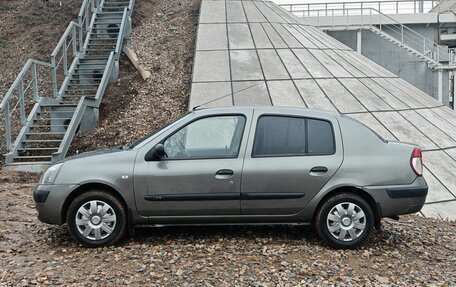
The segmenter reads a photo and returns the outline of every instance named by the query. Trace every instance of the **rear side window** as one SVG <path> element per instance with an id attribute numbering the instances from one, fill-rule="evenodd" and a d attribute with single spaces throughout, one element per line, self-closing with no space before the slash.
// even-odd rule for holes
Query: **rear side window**
<path id="1" fill-rule="evenodd" d="M 306 155 L 324 155 L 333 154 L 335 150 L 333 131 L 332 126 L 328 121 L 296 117 L 276 116 L 262 116 L 258 121 L 256 130 L 252 155 L 254 157 Z"/>
<path id="2" fill-rule="evenodd" d="M 308 154 L 312 155 L 316 155 L 333 154 L 335 150 L 333 133 L 332 126 L 328 121 L 319 120 L 311 119 L 307 119 L 308 129 Z"/>

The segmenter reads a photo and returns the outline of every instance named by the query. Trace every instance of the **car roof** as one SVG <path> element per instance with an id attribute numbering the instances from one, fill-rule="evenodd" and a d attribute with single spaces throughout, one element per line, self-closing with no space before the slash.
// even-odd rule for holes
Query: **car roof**
<path id="1" fill-rule="evenodd" d="M 212 114 L 221 113 L 225 113 L 248 112 L 254 110 L 263 113 L 270 113 L 291 114 L 289 115 L 295 114 L 306 113 L 302 115 L 311 116 L 323 116 L 321 117 L 330 116 L 340 116 L 339 112 L 330 111 L 326 111 L 314 109 L 304 108 L 291 107 L 279 106 L 228 106 L 224 107 L 214 107 L 208 108 L 198 107 L 192 110 L 196 113 Z"/>

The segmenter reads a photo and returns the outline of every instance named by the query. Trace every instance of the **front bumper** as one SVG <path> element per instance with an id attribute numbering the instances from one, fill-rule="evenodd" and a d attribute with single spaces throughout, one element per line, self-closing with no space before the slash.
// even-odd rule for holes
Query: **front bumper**
<path id="1" fill-rule="evenodd" d="M 407 214 L 415 213 L 420 211 L 425 203 L 428 190 L 427 183 L 423 177 L 417 177 L 413 183 L 409 185 L 392 186 L 372 187 L 366 187 L 365 189 L 374 199 L 379 209 L 380 217 L 386 217 Z"/>
<path id="2" fill-rule="evenodd" d="M 78 185 L 39 185 L 34 189 L 33 196 L 36 206 L 38 213 L 38 219 L 44 223 L 60 225 L 64 223 L 63 220 L 62 211 L 65 201 L 68 196 Z"/>

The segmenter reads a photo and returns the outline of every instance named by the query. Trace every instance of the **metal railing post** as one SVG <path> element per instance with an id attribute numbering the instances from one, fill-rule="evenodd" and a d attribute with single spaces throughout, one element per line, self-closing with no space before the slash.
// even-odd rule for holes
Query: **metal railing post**
<path id="1" fill-rule="evenodd" d="M 381 32 L 382 30 L 382 13 L 381 15 L 380 11 L 378 11 L 379 13 L 378 12 L 379 18 L 379 28 Z"/>
<path id="2" fill-rule="evenodd" d="M 363 29 L 364 25 L 364 19 L 363 10 L 361 10 L 361 29 Z"/>
<path id="3" fill-rule="evenodd" d="M 33 63 L 32 66 L 32 78 L 33 82 L 32 87 L 33 99 L 36 103 L 38 100 L 38 85 L 37 78 L 36 63 Z"/>
<path id="4" fill-rule="evenodd" d="M 404 27 L 402 24 L 401 29 L 401 43 L 404 43 Z"/>
<path id="5" fill-rule="evenodd" d="M 437 55 L 437 62 L 440 62 L 440 50 L 438 46 L 437 45 L 436 49 L 437 54 L 436 52 Z"/>
<path id="6" fill-rule="evenodd" d="M 369 26 L 371 29 L 372 25 L 372 9 L 369 9 L 370 13 L 370 26 Z"/>
<path id="7" fill-rule="evenodd" d="M 11 134 L 10 117 L 9 106 L 9 102 L 8 100 L 5 104 L 4 111 L 3 109 L 4 117 L 5 136 L 7 150 L 10 151 L 11 149 Z"/>
<path id="8" fill-rule="evenodd" d="M 52 57 L 51 60 L 51 69 L 52 87 L 53 97 L 57 97 L 58 95 L 57 85 L 57 81 L 56 64 L 55 57 Z"/>
<path id="9" fill-rule="evenodd" d="M 26 121 L 25 110 L 25 100 L 24 89 L 24 85 L 23 78 L 20 82 L 19 87 L 19 102 L 20 116 L 21 124 L 24 125 Z"/>
<path id="10" fill-rule="evenodd" d="M 349 25 L 349 12 L 347 9 L 346 13 L 346 17 L 347 15 L 346 20 L 347 20 L 346 24 L 346 28 L 348 31 Z"/>
<path id="11" fill-rule="evenodd" d="M 68 70 L 67 55 L 67 40 L 66 37 L 63 43 L 63 49 L 62 53 L 63 55 L 63 73 L 66 77 L 67 75 Z"/>
<path id="12" fill-rule="evenodd" d="M 77 37 L 76 28 L 77 27 L 73 26 L 72 37 L 73 54 L 73 56 L 74 58 L 77 54 Z"/>
<path id="13" fill-rule="evenodd" d="M 78 17 L 78 24 L 80 25 L 79 30 L 79 51 L 83 50 L 82 49 L 83 43 L 83 30 L 84 24 L 82 18 L 83 17 Z"/>
<path id="14" fill-rule="evenodd" d="M 426 55 L 426 40 L 423 36 L 423 54 Z"/>
<path id="15" fill-rule="evenodd" d="M 86 18 L 85 22 L 86 32 L 90 31 L 89 30 L 89 21 L 87 21 L 89 14 L 89 7 L 87 4 L 86 9 L 86 14 L 85 18 Z"/>

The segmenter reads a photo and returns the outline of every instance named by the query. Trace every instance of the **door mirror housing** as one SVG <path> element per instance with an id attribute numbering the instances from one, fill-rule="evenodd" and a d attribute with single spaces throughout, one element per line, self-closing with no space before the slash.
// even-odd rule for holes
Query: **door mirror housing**
<path id="1" fill-rule="evenodd" d="M 146 161 L 160 161 L 166 154 L 165 149 L 163 144 L 160 143 L 158 144 L 148 152 L 146 153 L 145 158 Z"/>

